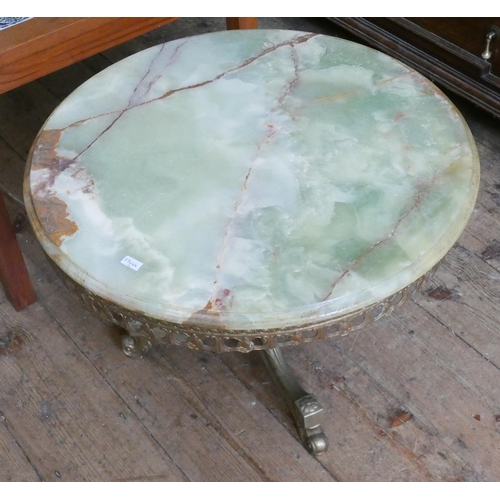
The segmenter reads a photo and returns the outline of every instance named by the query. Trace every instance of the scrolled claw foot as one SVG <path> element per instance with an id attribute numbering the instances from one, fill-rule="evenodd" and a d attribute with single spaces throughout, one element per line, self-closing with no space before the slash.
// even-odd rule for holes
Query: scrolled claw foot
<path id="1" fill-rule="evenodd" d="M 319 456 L 325 453 L 328 449 L 328 441 L 326 436 L 323 432 L 319 432 L 308 437 L 306 441 L 306 445 L 307 449 L 312 455 Z"/>
<path id="2" fill-rule="evenodd" d="M 145 337 L 134 336 L 127 334 L 122 337 L 122 349 L 125 355 L 133 358 L 142 357 L 148 353 L 151 347 L 151 342 Z"/>
<path id="3" fill-rule="evenodd" d="M 298 427 L 300 436 L 307 450 L 312 454 L 317 456 L 326 452 L 328 448 L 328 441 L 325 434 L 322 431 L 321 424 L 323 417 L 323 409 L 321 405 L 314 395 L 310 394 L 306 394 L 295 401 L 295 418 L 297 427 Z"/>
<path id="4" fill-rule="evenodd" d="M 280 392 L 287 402 L 291 410 L 302 443 L 309 453 L 316 456 L 320 455 L 326 452 L 328 448 L 328 441 L 321 427 L 324 411 L 321 405 L 315 396 L 306 392 L 300 385 L 292 371 L 286 362 L 280 349 L 276 348 L 272 348 L 261 352 L 265 363 L 271 376 Z"/>

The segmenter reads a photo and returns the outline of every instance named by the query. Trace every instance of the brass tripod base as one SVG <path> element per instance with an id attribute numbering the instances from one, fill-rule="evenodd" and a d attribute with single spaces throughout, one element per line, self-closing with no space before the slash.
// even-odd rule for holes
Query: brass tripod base
<path id="1" fill-rule="evenodd" d="M 289 406 L 301 439 L 307 450 L 314 455 L 320 455 L 326 452 L 328 447 L 328 441 L 321 427 L 323 409 L 314 395 L 309 394 L 301 387 L 292 371 L 284 359 L 281 349 L 277 348 L 272 348 L 260 351 L 271 377 Z M 122 329 L 122 350 L 128 357 L 144 357 L 153 345 L 148 337 Z"/>
<path id="2" fill-rule="evenodd" d="M 328 448 L 328 440 L 322 430 L 321 425 L 323 413 L 323 409 L 314 395 L 309 394 L 301 387 L 292 371 L 284 359 L 281 349 L 277 348 L 273 348 L 267 350 L 261 351 L 264 361 L 271 377 L 289 406 L 291 411 L 301 439 L 304 445 L 309 452 L 314 455 L 320 455 L 326 452 Z"/>

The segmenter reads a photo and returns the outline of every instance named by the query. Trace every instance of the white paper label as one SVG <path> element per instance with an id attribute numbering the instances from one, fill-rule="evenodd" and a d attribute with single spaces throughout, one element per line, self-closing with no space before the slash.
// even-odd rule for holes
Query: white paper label
<path id="1" fill-rule="evenodd" d="M 121 261 L 122 264 L 136 271 L 137 271 L 142 267 L 143 263 L 129 256 L 125 256 Z"/>

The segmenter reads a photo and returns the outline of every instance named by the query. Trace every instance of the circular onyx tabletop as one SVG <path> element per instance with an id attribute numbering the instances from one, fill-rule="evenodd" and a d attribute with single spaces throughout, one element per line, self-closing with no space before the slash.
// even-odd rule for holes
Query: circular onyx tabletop
<path id="1" fill-rule="evenodd" d="M 423 76 L 384 54 L 354 43 L 318 34 L 276 30 L 247 30 L 214 33 L 177 40 L 145 50 L 112 65 L 80 86 L 53 112 L 35 141 L 26 171 L 25 196 L 31 222 L 45 251 L 68 276 L 95 294 L 122 307 L 164 321 L 238 330 L 298 327 L 339 317 L 376 303 L 406 287 L 432 268 L 449 250 L 463 230 L 474 206 L 479 180 L 479 164 L 474 142 L 466 123 L 448 99 Z"/>

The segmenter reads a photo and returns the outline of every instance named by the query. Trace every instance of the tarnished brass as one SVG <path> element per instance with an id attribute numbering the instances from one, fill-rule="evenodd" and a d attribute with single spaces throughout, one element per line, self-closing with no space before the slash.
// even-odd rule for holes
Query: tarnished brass
<path id="1" fill-rule="evenodd" d="M 485 49 L 481 55 L 482 58 L 486 61 L 490 59 L 492 55 L 492 51 L 490 49 L 490 45 L 492 41 L 500 35 L 500 29 L 496 26 L 491 26 L 489 31 L 486 36 L 486 45 Z"/>
<path id="2" fill-rule="evenodd" d="M 230 352 L 234 351 L 246 353 L 255 350 L 264 350 L 288 346 L 295 346 L 303 343 L 347 335 L 351 332 L 367 327 L 375 321 L 391 313 L 395 307 L 404 303 L 413 292 L 421 288 L 426 280 L 432 276 L 437 266 L 407 287 L 379 302 L 358 311 L 328 320 L 318 320 L 297 328 L 241 330 L 210 328 L 189 324 L 174 323 L 147 316 L 139 312 L 128 310 L 91 292 L 67 276 L 64 272 L 54 265 L 66 286 L 83 302 L 86 307 L 103 319 L 114 323 L 128 331 L 133 338 L 124 345 L 125 354 L 132 356 L 158 343 L 182 346 L 197 350 L 208 350 L 218 352 Z"/>
<path id="3" fill-rule="evenodd" d="M 301 439 L 304 445 L 309 452 L 315 455 L 320 455 L 326 452 L 328 448 L 328 440 L 322 430 L 321 425 L 323 414 L 323 408 L 314 395 L 308 393 L 302 388 L 285 360 L 281 349 L 273 348 L 261 352 L 267 368 L 274 382 L 287 402 L 293 416 Z"/>
<path id="4" fill-rule="evenodd" d="M 123 328 L 125 333 L 122 339 L 122 349 L 128 357 L 143 357 L 155 343 L 164 343 L 187 347 L 191 349 L 224 352 L 236 351 L 245 353 L 255 350 L 260 350 L 271 377 L 289 406 L 302 441 L 307 450 L 314 455 L 321 455 L 328 450 L 328 440 L 321 427 L 323 408 L 314 395 L 307 393 L 300 385 L 283 357 L 281 347 L 289 346 L 346 335 L 353 331 L 367 327 L 375 321 L 391 313 L 395 307 L 402 304 L 432 276 L 439 264 L 410 285 L 382 301 L 353 313 L 329 320 L 321 320 L 296 328 L 258 330 L 230 330 L 167 322 L 133 311 L 128 310 L 91 292 L 73 280 L 54 264 L 65 285 L 92 311 L 105 320 L 113 322 Z"/>
<path id="5" fill-rule="evenodd" d="M 148 338 L 141 336 L 136 336 L 130 335 L 125 329 L 124 331 L 125 334 L 122 338 L 122 349 L 125 354 L 130 357 L 142 357 L 148 353 L 152 345 Z"/>

